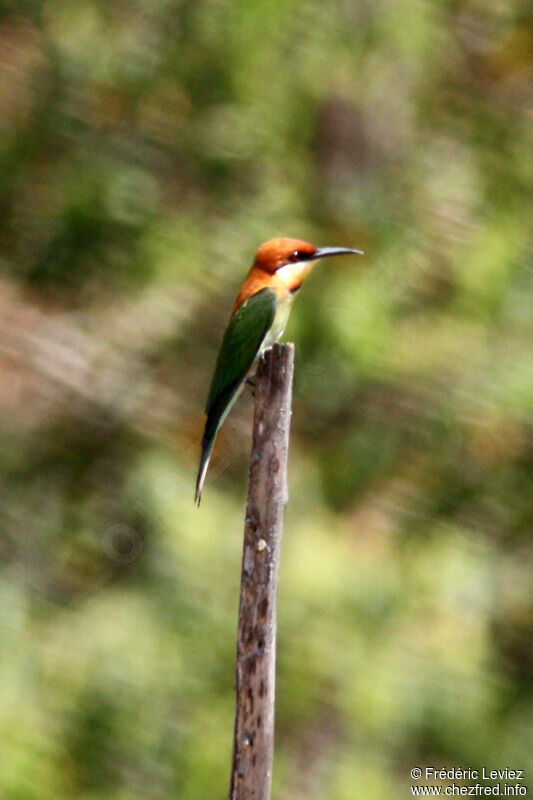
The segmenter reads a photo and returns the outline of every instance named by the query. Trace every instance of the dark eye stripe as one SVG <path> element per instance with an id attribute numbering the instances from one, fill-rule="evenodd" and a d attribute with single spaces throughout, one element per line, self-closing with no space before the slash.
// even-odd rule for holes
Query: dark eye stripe
<path id="1" fill-rule="evenodd" d="M 294 251 L 289 257 L 289 262 L 296 263 L 302 261 L 310 260 L 313 254 L 305 251 Z"/>

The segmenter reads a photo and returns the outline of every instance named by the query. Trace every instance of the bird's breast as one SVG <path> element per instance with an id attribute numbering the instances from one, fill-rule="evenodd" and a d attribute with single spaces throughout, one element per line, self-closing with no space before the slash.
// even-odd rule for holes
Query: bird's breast
<path id="1" fill-rule="evenodd" d="M 277 306 L 274 321 L 262 344 L 261 351 L 265 350 L 281 338 L 285 330 L 294 299 L 299 289 L 313 267 L 313 261 L 298 263 L 290 263 L 278 269 L 272 278 L 271 283 L 277 294 Z"/>
<path id="2" fill-rule="evenodd" d="M 260 348 L 262 352 L 280 339 L 284 332 L 286 327 L 295 295 L 289 292 L 283 295 L 278 295 L 278 300 L 274 319 L 271 327 L 267 333 Z"/>

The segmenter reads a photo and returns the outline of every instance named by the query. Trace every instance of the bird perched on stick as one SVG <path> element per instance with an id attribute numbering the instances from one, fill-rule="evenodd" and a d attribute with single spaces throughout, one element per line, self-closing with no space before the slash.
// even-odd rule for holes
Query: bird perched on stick
<path id="1" fill-rule="evenodd" d="M 250 270 L 238 295 L 219 351 L 205 409 L 207 417 L 202 443 L 202 451 L 196 485 L 195 501 L 198 506 L 217 433 L 242 389 L 251 371 L 262 352 L 276 342 L 284 332 L 294 298 L 312 269 L 316 260 L 324 257 L 347 254 L 362 254 L 361 250 L 339 247 L 317 247 L 305 241 L 289 238 L 275 238 L 261 245 Z"/>

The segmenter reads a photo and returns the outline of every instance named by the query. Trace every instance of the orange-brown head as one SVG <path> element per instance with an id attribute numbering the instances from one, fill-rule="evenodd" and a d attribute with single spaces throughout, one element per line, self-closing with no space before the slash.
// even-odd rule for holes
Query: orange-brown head
<path id="1" fill-rule="evenodd" d="M 290 263 L 312 259 L 317 249 L 314 245 L 299 239 L 281 237 L 270 240 L 262 244 L 258 250 L 254 262 L 253 267 L 261 270 L 270 274 L 274 274 L 279 268 Z"/>
<path id="2" fill-rule="evenodd" d="M 276 290 L 278 296 L 281 300 L 288 292 L 293 293 L 299 288 L 312 269 L 315 260 L 327 256 L 354 253 L 361 253 L 361 251 L 347 248 L 333 247 L 317 247 L 310 243 L 299 239 L 281 237 L 272 239 L 261 245 L 257 253 L 252 266 L 238 296 L 233 309 L 233 315 L 246 299 L 263 288 L 270 287 Z"/>

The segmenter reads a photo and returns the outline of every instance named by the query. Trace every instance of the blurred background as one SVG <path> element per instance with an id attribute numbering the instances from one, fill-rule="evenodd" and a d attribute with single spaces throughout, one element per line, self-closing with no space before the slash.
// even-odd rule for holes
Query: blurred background
<path id="1" fill-rule="evenodd" d="M 192 504 L 205 398 L 221 335 L 237 290 L 260 242 L 280 234 L 365 250 L 364 258 L 321 261 L 295 305 L 286 338 L 296 343 L 296 374 L 290 462 L 290 500 L 286 520 L 280 594 L 275 800 L 384 800 L 411 796 L 409 771 L 418 765 L 523 769 L 533 785 L 531 530 L 533 519 L 533 415 L 532 300 L 529 112 L 531 108 L 532 6 L 525 0 L 255 0 L 20 0 L 0 2 L 0 797 L 4 800 L 193 800 L 228 796 L 234 711 L 234 654 L 252 400 L 243 396 L 220 434 L 200 510 Z"/>

